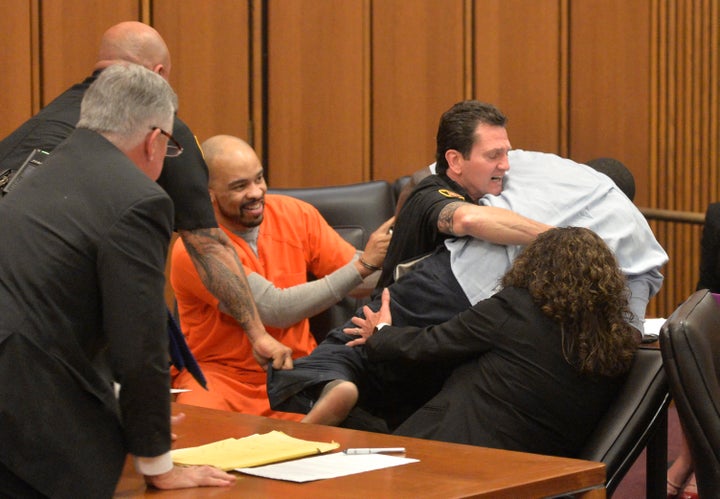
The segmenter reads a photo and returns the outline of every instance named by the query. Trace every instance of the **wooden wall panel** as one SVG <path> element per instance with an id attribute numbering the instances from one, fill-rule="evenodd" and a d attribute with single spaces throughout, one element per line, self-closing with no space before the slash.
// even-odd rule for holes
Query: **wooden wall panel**
<path id="1" fill-rule="evenodd" d="M 140 19 L 139 4 L 138 0 L 116 0 L 109 2 L 102 0 L 55 0 L 42 2 L 40 11 L 41 21 L 42 99 L 41 106 L 45 105 L 71 85 L 80 81 L 90 74 L 96 61 L 98 48 L 101 36 L 109 27 L 119 22 Z"/>
<path id="2" fill-rule="evenodd" d="M 409 174 L 434 161 L 436 132 L 440 115 L 456 102 L 465 98 L 464 83 L 466 76 L 464 44 L 469 34 L 466 29 L 464 0 L 381 0 L 372 4 L 372 178 L 392 181 L 402 175 Z"/>
<path id="3" fill-rule="evenodd" d="M 661 209 L 704 213 L 708 204 L 720 200 L 720 191 L 718 165 L 720 157 L 720 68 L 718 52 L 720 37 L 718 22 L 720 11 L 720 0 L 707 0 L 690 2 L 653 0 L 651 24 L 652 42 L 650 75 L 652 95 L 650 128 L 651 156 L 647 171 L 650 178 L 650 205 Z M 699 277 L 700 245 L 701 228 L 697 226 L 668 222 L 655 222 L 658 238 L 670 255 L 670 261 L 665 270 L 666 282 L 654 304 L 659 315 L 668 314 L 694 290 Z"/>
<path id="4" fill-rule="evenodd" d="M 719 0 L 699 2 L 666 2 L 655 0 L 653 15 L 655 41 L 652 54 L 653 112 L 650 134 L 653 146 L 650 172 L 652 176 L 651 200 L 661 208 L 700 212 L 704 212 L 708 203 L 717 200 L 720 193 L 718 162 L 720 158 L 720 137 L 719 131 L 720 111 L 720 70 L 718 66 L 720 37 L 718 23 Z M 666 189 L 670 185 L 678 188 Z"/>
<path id="5" fill-rule="evenodd" d="M 564 0 L 481 0 L 474 3 L 474 98 L 496 104 L 508 117 L 509 138 L 514 148 L 566 154 L 565 135 L 565 106 L 562 98 L 565 90 L 561 85 L 566 79 L 564 63 L 566 55 L 562 53 L 567 35 L 565 23 L 566 8 Z"/>
<path id="6" fill-rule="evenodd" d="M 365 90 L 369 79 L 365 68 L 366 42 L 364 31 L 366 0 L 269 0 L 268 7 L 268 115 L 268 164 L 269 182 L 272 187 L 289 187 L 345 184 L 367 180 L 366 172 L 368 162 L 365 138 L 367 134 L 367 107 Z"/>
<path id="7" fill-rule="evenodd" d="M 179 115 L 189 125 L 200 141 L 218 134 L 230 134 L 252 142 L 250 133 L 249 92 L 250 67 L 249 62 L 248 2 L 239 2 L 235 0 L 214 0 L 210 2 L 202 0 L 153 0 L 152 5 L 153 25 L 163 37 L 168 45 L 172 60 L 170 81 L 179 98 Z"/>
<path id="8" fill-rule="evenodd" d="M 0 44 L 0 61 L 2 61 L 2 71 L 0 71 L 0 86 L 3 90 L 0 94 L 0 106 L 3 116 L 0 120 L 0 138 L 4 137 L 33 114 L 33 100 L 38 81 L 33 79 L 33 71 L 34 65 L 32 40 L 33 32 L 31 23 L 32 17 L 32 3 L 27 0 L 4 0 L 2 14 L 0 18 L 0 32 L 3 40 Z M 5 168 L 0 167 L 0 172 Z"/>
<path id="9" fill-rule="evenodd" d="M 440 113 L 460 99 L 472 97 L 495 103 L 509 115 L 510 138 L 515 147 L 558 152 L 580 161 L 607 155 L 622 159 L 634 172 L 638 186 L 636 204 L 652 208 L 703 213 L 708 203 L 720 200 L 720 0 L 398 0 L 114 0 L 3 0 L 0 85 L 7 90 L 0 98 L 0 136 L 4 135 L 59 93 L 88 74 L 95 61 L 98 41 L 106 27 L 123 20 L 150 21 L 168 41 L 173 57 L 171 81 L 180 96 L 180 112 L 201 139 L 216 133 L 229 133 L 250 139 L 249 128 L 266 133 L 269 182 L 276 187 L 346 184 L 375 178 L 392 180 L 433 160 L 435 130 Z M 651 303 L 651 314 L 666 315 L 691 291 L 697 278 L 700 227 L 682 222 L 652 222 L 652 226 L 671 257 L 662 294 Z"/>
<path id="10" fill-rule="evenodd" d="M 636 205 L 647 206 L 648 192 L 650 94 L 649 56 L 650 52 L 650 0 L 585 0 L 569 4 L 570 23 L 569 132 L 569 156 L 581 162 L 602 156 L 611 156 L 623 161 L 634 174 L 637 184 Z"/>

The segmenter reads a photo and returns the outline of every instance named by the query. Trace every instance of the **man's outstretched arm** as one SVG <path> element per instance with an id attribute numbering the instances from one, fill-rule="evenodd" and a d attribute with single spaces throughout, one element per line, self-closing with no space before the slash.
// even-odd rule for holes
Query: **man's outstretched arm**
<path id="1" fill-rule="evenodd" d="M 552 227 L 525 217 L 506 209 L 463 202 L 448 203 L 439 214 L 437 224 L 439 232 L 460 237 L 465 236 L 470 236 L 496 244 L 507 245 L 526 245 L 533 241 L 538 234 Z M 428 166 L 413 173 L 399 195 L 396 207 L 396 216 L 416 185 L 423 179 L 433 173 Z"/>
<path id="2" fill-rule="evenodd" d="M 537 235 L 551 228 L 551 226 L 525 217 L 507 209 L 497 207 L 478 205 L 462 201 L 447 204 L 441 211 L 438 217 L 438 230 L 443 233 L 456 236 L 470 236 L 496 244 L 509 245 L 526 245 L 533 241 Z"/>
<path id="3" fill-rule="evenodd" d="M 233 317 L 242 327 L 251 342 L 256 359 L 264 369 L 270 362 L 275 369 L 292 369 L 292 351 L 267 333 L 260 319 L 241 263 L 233 246 L 226 234 L 219 228 L 204 228 L 193 230 L 181 230 L 179 234 L 198 273 L 203 284 L 219 301 L 222 310 Z"/>

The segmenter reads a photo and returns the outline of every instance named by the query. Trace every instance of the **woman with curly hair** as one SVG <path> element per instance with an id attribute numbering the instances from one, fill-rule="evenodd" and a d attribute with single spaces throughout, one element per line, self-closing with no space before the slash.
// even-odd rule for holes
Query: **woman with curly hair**
<path id="1" fill-rule="evenodd" d="M 624 278 L 612 253 L 601 238 L 588 229 L 571 227 L 552 229 L 540 235 L 515 261 L 503 280 L 503 289 L 489 299 L 481 301 L 443 324 L 424 328 L 391 326 L 390 293 L 384 290 L 381 310 L 374 312 L 367 307 L 364 316 L 351 319 L 358 328 L 347 328 L 345 332 L 359 335 L 371 362 L 391 361 L 400 364 L 408 363 L 430 369 L 451 363 L 456 366 L 438 393 L 395 430 L 395 434 L 545 454 L 573 456 L 578 452 L 613 398 L 632 362 L 637 345 L 627 320 L 628 301 Z M 341 382 L 328 389 L 308 417 L 354 402 L 352 386 L 349 382 Z"/>

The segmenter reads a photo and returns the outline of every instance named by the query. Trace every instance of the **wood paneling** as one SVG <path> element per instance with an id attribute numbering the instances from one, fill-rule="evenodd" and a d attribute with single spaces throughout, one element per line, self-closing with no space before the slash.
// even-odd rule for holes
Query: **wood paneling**
<path id="1" fill-rule="evenodd" d="M 563 17 L 566 8 L 564 0 L 482 0 L 474 3 L 474 98 L 495 104 L 508 116 L 508 129 L 511 142 L 515 148 L 565 154 L 565 107 L 562 97 L 564 90 L 560 85 L 566 77 L 564 64 L 565 56 L 561 51 L 564 44 L 566 26 Z"/>
<path id="2" fill-rule="evenodd" d="M 436 127 L 440 114 L 458 100 L 471 97 L 495 103 L 508 115 L 511 141 L 514 147 L 556 152 L 582 162 L 597 156 L 614 156 L 626 163 L 636 176 L 638 206 L 703 213 L 708 203 L 720 200 L 720 0 L 245 0 L 51 0 L 4 0 L 0 47 L 3 62 L 0 131 L 2 137 L 70 85 L 87 76 L 95 61 L 98 41 L 106 28 L 121 20 L 141 20 L 154 24 L 169 44 L 173 59 L 171 82 L 180 96 L 180 113 L 201 140 L 219 132 L 251 139 L 250 129 L 265 154 L 270 184 L 275 187 L 323 186 L 377 179 L 392 180 L 432 162 Z M 699 261 L 699 227 L 677 222 L 652 222 L 658 238 L 670 255 L 664 288 L 650 306 L 652 315 L 667 315 L 695 286 Z"/>
<path id="3" fill-rule="evenodd" d="M 719 200 L 720 191 L 718 165 L 720 154 L 719 122 L 720 118 L 720 68 L 718 62 L 720 0 L 673 1 L 653 0 L 651 20 L 651 56 L 650 60 L 651 102 L 650 138 L 651 150 L 648 172 L 650 180 L 649 192 L 650 204 L 664 209 L 704 213 L 709 203 Z M 669 313 L 694 290 L 699 277 L 700 244 L 701 228 L 693 225 L 668 222 L 655 222 L 658 238 L 670 255 L 670 261 L 665 270 L 666 283 L 653 305 L 660 315 Z"/>
<path id="4" fill-rule="evenodd" d="M 366 43 L 363 30 L 366 0 L 269 0 L 268 13 L 268 105 L 268 162 L 269 182 L 272 188 L 342 184 L 368 180 L 364 173 L 368 161 L 364 138 L 367 134 L 365 91 L 369 77 L 365 71 Z"/>
<path id="5" fill-rule="evenodd" d="M 456 102 L 465 98 L 464 85 L 466 74 L 464 46 L 466 39 L 472 35 L 466 31 L 464 0 L 383 0 L 372 3 L 372 178 L 392 181 L 402 175 L 411 173 L 434 161 L 436 132 L 440 115 Z"/>
<path id="6" fill-rule="evenodd" d="M 648 198 L 650 92 L 649 62 L 650 46 L 650 0 L 585 0 L 569 3 L 570 29 L 569 156 L 582 162 L 598 157 L 609 156 L 619 159 L 633 172 L 637 185 L 636 203 L 641 206 L 647 206 Z"/>
<path id="7" fill-rule="evenodd" d="M 97 53 L 101 36 L 111 26 L 122 21 L 139 20 L 139 2 L 135 0 L 114 0 L 110 2 L 102 0 L 55 0 L 40 2 L 42 79 L 41 106 L 45 105 L 70 86 L 80 81 L 90 74 L 97 59 Z"/>
<path id="8" fill-rule="evenodd" d="M 0 31 L 3 35 L 0 44 L 0 59 L 2 63 L 2 71 L 0 71 L 0 86 L 3 90 L 0 94 L 0 108 L 4 117 L 0 121 L 0 138 L 4 137 L 33 114 L 33 98 L 37 89 L 37 80 L 33 78 L 33 69 L 37 62 L 33 57 L 33 51 L 32 38 L 33 32 L 31 20 L 33 16 L 32 8 L 34 3 L 24 0 L 4 0 L 2 14 L 0 18 Z"/>
<path id="9" fill-rule="evenodd" d="M 191 128 L 201 142 L 214 135 L 227 133 L 250 141 L 249 85 L 250 72 L 249 61 L 248 3 L 234 0 L 192 1 L 182 0 L 153 0 L 153 24 L 168 44 L 172 60 L 170 81 L 179 98 L 179 115 Z"/>

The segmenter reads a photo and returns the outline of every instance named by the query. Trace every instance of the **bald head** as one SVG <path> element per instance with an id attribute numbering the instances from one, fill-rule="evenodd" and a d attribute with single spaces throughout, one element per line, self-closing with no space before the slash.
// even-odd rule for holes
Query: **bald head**
<path id="1" fill-rule="evenodd" d="M 108 29 L 102 37 L 98 54 L 98 60 L 94 69 L 101 69 L 120 62 L 128 62 L 141 65 L 159 74 L 164 78 L 168 79 L 171 67 L 170 55 L 167 46 L 161 36 L 154 28 L 140 22 L 130 21 L 117 24 Z"/>
<path id="2" fill-rule="evenodd" d="M 212 183 L 224 182 L 228 179 L 236 176 L 240 170 L 245 170 L 246 167 L 259 165 L 259 159 L 251 146 L 241 139 L 230 135 L 218 135 L 208 139 L 202 143 L 202 149 L 204 157 L 208 166 L 210 187 L 213 187 Z"/>
<path id="3" fill-rule="evenodd" d="M 259 159 L 251 146 L 239 138 L 227 135 L 217 135 L 203 142 L 202 148 L 209 172 L 209 189 L 218 222 L 231 230 L 243 232 L 259 225 L 263 221 L 264 207 L 264 198 L 267 188 L 264 178 L 264 171 Z"/>

